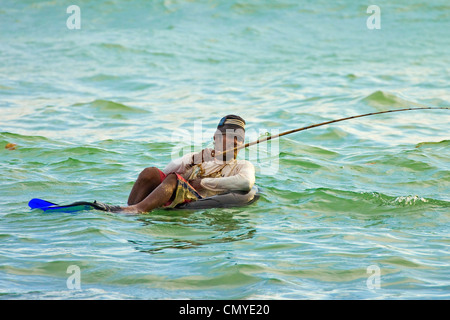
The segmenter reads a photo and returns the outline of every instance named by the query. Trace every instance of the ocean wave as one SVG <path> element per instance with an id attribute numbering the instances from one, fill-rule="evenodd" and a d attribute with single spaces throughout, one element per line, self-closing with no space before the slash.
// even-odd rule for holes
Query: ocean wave
<path id="1" fill-rule="evenodd" d="M 284 203 L 297 205 L 301 203 L 303 209 L 307 208 L 325 210 L 330 209 L 330 212 L 341 211 L 362 211 L 367 211 L 371 206 L 374 211 L 379 207 L 397 207 L 420 206 L 441 207 L 443 208 L 450 207 L 450 202 L 418 195 L 410 195 L 394 196 L 372 191 L 357 191 L 329 188 L 322 187 L 295 191 L 284 189 L 280 186 L 272 187 L 265 186 L 263 197 L 268 199 L 275 198 Z"/>
<path id="2" fill-rule="evenodd" d="M 377 110 L 382 111 L 390 109 L 402 108 L 413 107 L 427 107 L 421 104 L 406 100 L 392 93 L 387 92 L 378 90 L 380 91 L 376 91 L 362 99 L 361 101 Z"/>
<path id="3" fill-rule="evenodd" d="M 450 140 L 441 140 L 443 141 L 433 142 L 423 142 L 419 143 L 414 147 L 418 148 L 422 148 L 424 149 L 429 147 L 432 148 L 436 147 L 438 148 L 442 147 L 444 148 L 448 148 L 450 145 Z"/>
<path id="4" fill-rule="evenodd" d="M 72 106 L 77 107 L 86 107 L 90 109 L 99 111 L 102 113 L 114 113 L 137 114 L 141 114 L 148 113 L 148 111 L 137 107 L 133 107 L 120 103 L 108 100 L 99 99 L 86 103 L 76 103 Z"/>
<path id="5" fill-rule="evenodd" d="M 430 198 L 425 198 L 421 196 L 417 195 L 391 196 L 383 194 L 376 192 L 361 192 L 362 199 L 366 201 L 372 202 L 380 206 L 404 207 L 419 206 L 437 206 L 445 208 L 450 206 L 450 202 L 443 200 L 434 199 Z"/>
<path id="6" fill-rule="evenodd" d="M 38 142 L 39 143 L 49 143 L 53 142 L 52 140 L 46 137 L 39 135 L 27 135 L 9 132 L 0 132 L 0 142 L 1 144 L 12 143 L 18 143 L 20 144 L 33 142 L 34 143 Z"/>

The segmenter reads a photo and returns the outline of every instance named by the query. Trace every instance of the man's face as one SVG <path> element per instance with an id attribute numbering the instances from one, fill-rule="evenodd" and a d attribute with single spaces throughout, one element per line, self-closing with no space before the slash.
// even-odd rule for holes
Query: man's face
<path id="1" fill-rule="evenodd" d="M 214 135 L 215 147 L 215 152 L 221 152 L 235 148 L 240 146 L 243 144 L 242 137 L 235 130 L 231 129 L 227 129 L 225 133 L 219 130 L 218 129 Z M 225 159 L 222 160 L 230 160 L 234 158 L 234 151 L 229 151 L 224 155 Z"/>

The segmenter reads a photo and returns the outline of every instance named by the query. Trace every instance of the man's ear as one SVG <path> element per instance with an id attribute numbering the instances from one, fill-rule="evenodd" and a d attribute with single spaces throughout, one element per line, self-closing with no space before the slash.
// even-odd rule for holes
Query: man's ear
<path id="1" fill-rule="evenodd" d="M 239 141 L 238 140 L 236 136 L 234 138 L 234 143 L 235 145 L 242 144 L 244 143 Z"/>

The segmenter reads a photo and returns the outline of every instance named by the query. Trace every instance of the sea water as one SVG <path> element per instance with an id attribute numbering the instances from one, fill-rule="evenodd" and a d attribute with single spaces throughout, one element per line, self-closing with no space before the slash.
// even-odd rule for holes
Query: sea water
<path id="1" fill-rule="evenodd" d="M 447 1 L 293 1 L 194 0 L 138 1 L 1 1 L 0 12 L 0 298 L 11 299 L 450 299 L 450 171 L 449 110 L 409 111 L 357 119 L 308 130 L 241 151 L 240 156 L 254 163 L 261 199 L 248 207 L 191 211 L 157 210 L 145 215 L 131 216 L 93 211 L 70 214 L 46 214 L 28 209 L 27 202 L 35 197 L 62 204 L 95 200 L 118 205 L 124 204 L 139 172 L 149 166 L 163 167 L 182 153 L 212 146 L 212 133 L 223 115 L 238 114 L 247 121 L 247 143 L 259 137 L 338 118 L 372 112 L 411 107 L 449 107 L 450 95 L 450 7 Z"/>

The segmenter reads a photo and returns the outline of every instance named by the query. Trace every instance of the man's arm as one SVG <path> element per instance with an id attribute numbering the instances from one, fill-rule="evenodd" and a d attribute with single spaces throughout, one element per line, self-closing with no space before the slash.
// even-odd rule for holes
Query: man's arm
<path id="1" fill-rule="evenodd" d="M 246 161 L 245 163 L 236 175 L 231 176 L 227 177 L 213 178 L 207 178 L 201 179 L 199 183 L 202 188 L 217 192 L 224 192 L 234 190 L 250 191 L 253 186 L 255 182 L 255 171 L 254 167 L 250 162 Z"/>
<path id="2" fill-rule="evenodd" d="M 181 174 L 185 173 L 189 169 L 194 165 L 199 164 L 203 162 L 212 160 L 211 151 L 213 149 L 204 149 L 199 152 L 186 154 L 182 157 L 172 161 L 167 165 L 163 171 L 166 175 L 170 173 L 175 172 Z"/>

